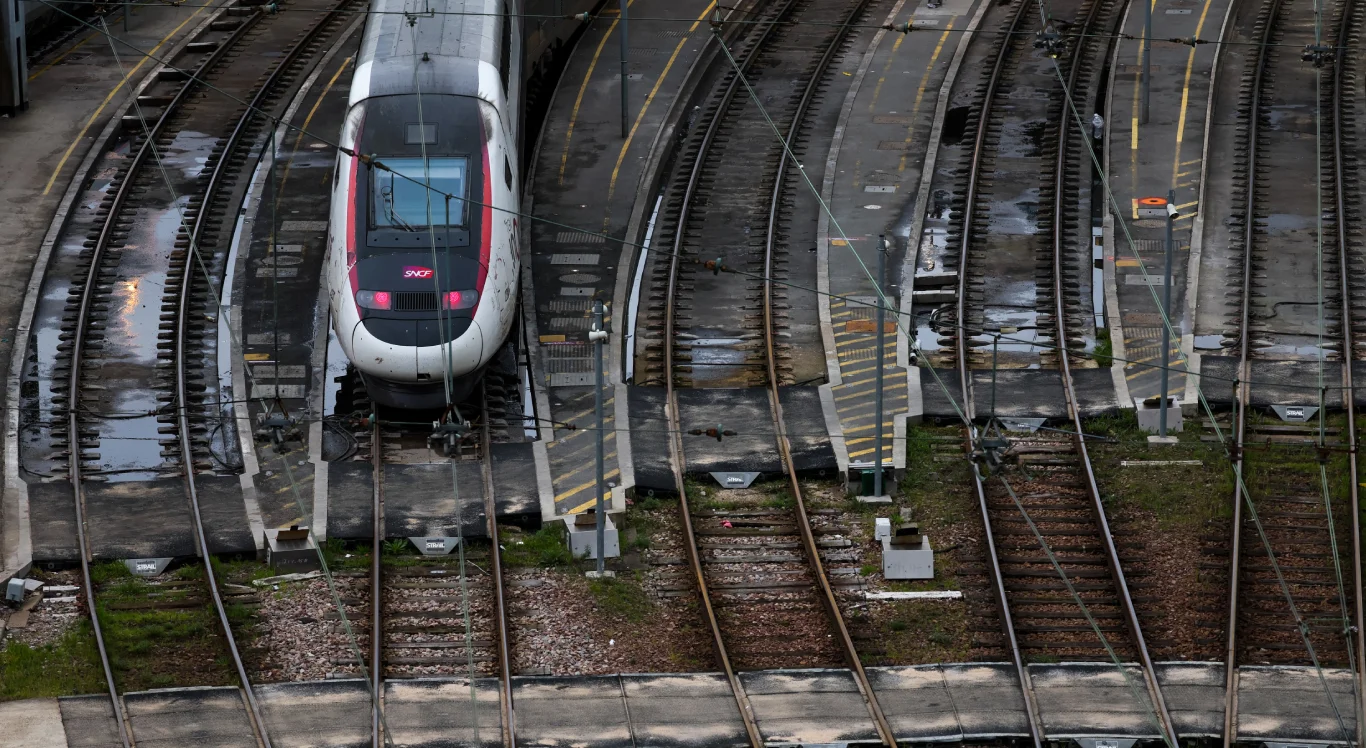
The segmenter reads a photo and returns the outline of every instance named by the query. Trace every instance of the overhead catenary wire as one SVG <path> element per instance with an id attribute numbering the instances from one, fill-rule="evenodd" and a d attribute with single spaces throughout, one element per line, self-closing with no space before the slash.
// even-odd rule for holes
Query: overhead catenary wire
<path id="1" fill-rule="evenodd" d="M 826 27 L 840 26 L 856 30 L 884 30 L 907 34 L 921 32 L 940 34 L 974 35 L 988 33 L 986 30 L 946 29 L 927 24 L 917 25 L 913 18 L 899 23 L 873 24 L 843 24 L 813 21 L 775 21 L 728 19 L 721 21 L 721 25 L 768 25 Z M 564 20 L 580 21 L 586 24 L 601 19 L 615 19 L 618 14 L 612 8 L 601 13 L 557 14 L 497 13 L 470 11 L 444 11 L 428 9 L 416 13 L 422 17 L 454 16 L 514 17 L 537 22 Z M 1300 50 L 1298 45 L 1187 37 L 1154 38 L 1150 42 L 1194 47 L 1199 45 L 1248 47 L 1252 46 L 1289 47 Z M 161 2 L 138 2 L 128 4 L 132 8 L 163 8 L 167 9 L 217 7 L 209 4 L 167 1 Z M 694 19 L 663 16 L 632 16 L 632 22 L 670 23 L 691 25 L 695 23 Z M 1058 38 L 1089 38 L 1139 40 L 1141 36 L 1125 33 L 1101 34 L 1082 34 L 1060 33 Z M 262 6 L 270 14 L 301 13 L 324 13 L 321 9 L 284 6 L 269 3 Z M 347 14 L 371 16 L 396 15 L 411 15 L 413 11 L 379 11 L 368 9 L 342 10 Z M 63 0 L 62 5 L 108 6 L 107 0 Z M 27 3 L 48 4 L 48 0 L 21 0 Z"/>

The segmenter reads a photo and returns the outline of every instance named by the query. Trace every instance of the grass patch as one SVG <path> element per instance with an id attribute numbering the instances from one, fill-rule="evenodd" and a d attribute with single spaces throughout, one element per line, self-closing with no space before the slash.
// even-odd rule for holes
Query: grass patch
<path id="1" fill-rule="evenodd" d="M 599 609 L 611 616 L 623 618 L 632 623 L 642 622 L 654 609 L 654 604 L 634 577 L 621 576 L 588 580 L 588 588 Z"/>
<path id="2" fill-rule="evenodd" d="M 96 597 L 108 652 L 120 691 L 134 691 L 155 688 L 234 684 L 236 679 L 227 662 L 225 642 L 205 587 L 199 585 L 177 586 L 155 585 L 131 576 L 111 575 L 108 581 L 97 590 Z M 204 574 L 201 566 L 185 566 L 170 576 L 174 580 L 194 579 Z M 229 612 L 244 622 L 250 613 L 243 609 Z M 151 607 L 182 600 L 187 607 Z"/>
<path id="3" fill-rule="evenodd" d="M 962 430 L 960 426 L 938 427 L 912 424 L 908 429 L 906 470 L 901 485 L 902 495 L 899 502 L 910 508 L 912 517 L 928 532 L 935 527 L 942 527 L 971 519 L 976 505 L 972 490 L 972 476 L 969 463 L 961 448 Z"/>
<path id="4" fill-rule="evenodd" d="M 1110 336 L 1110 332 L 1109 328 L 1101 328 L 1096 330 L 1096 340 L 1094 348 L 1092 352 L 1092 357 L 1100 367 L 1110 367 L 1113 363 L 1113 344 Z"/>
<path id="5" fill-rule="evenodd" d="M 101 692 L 105 687 L 95 642 L 89 622 L 83 619 L 54 644 L 35 648 L 19 642 L 10 642 L 0 656 L 0 701 L 45 698 Z"/>
<path id="6" fill-rule="evenodd" d="M 885 648 L 885 658 L 896 663 L 958 662 L 968 661 L 970 654 L 970 641 L 966 608 L 962 601 L 938 600 L 900 601 L 892 604 L 891 609 L 881 620 L 881 642 Z"/>
<path id="7" fill-rule="evenodd" d="M 237 559 L 230 561 L 222 561 L 215 557 L 212 562 L 216 578 L 221 582 L 243 585 L 250 585 L 252 581 L 274 576 L 275 572 L 268 565 L 252 560 Z M 181 569 L 193 568 L 200 571 L 198 566 L 186 566 Z"/>
<path id="8" fill-rule="evenodd" d="M 559 524 L 547 524 L 535 533 L 530 535 L 506 533 L 502 536 L 502 562 L 509 567 L 533 567 L 550 568 L 570 565 L 575 561 L 567 546 Z"/>
<path id="9" fill-rule="evenodd" d="M 1086 433 L 1110 440 L 1088 439 L 1088 447 L 1104 501 L 1108 505 L 1132 504 L 1153 513 L 1164 528 L 1200 527 L 1210 520 L 1230 516 L 1229 498 L 1233 490 L 1233 478 L 1221 444 L 1200 441 L 1201 430 L 1196 424 L 1178 435 L 1177 445 L 1148 445 L 1146 433 L 1138 428 L 1136 416 L 1130 411 L 1091 419 L 1083 423 Z M 1198 459 L 1199 465 L 1124 466 L 1124 462 L 1145 460 L 1181 461 Z"/>

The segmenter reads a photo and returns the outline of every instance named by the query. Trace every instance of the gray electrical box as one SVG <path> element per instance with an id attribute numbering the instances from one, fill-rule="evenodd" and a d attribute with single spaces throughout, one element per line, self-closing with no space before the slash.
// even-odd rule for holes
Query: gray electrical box
<path id="1" fill-rule="evenodd" d="M 586 512 L 564 518 L 571 554 L 577 558 L 597 559 L 596 523 L 597 517 L 595 512 Z M 620 557 L 619 534 L 609 514 L 605 519 L 604 535 L 604 558 Z"/>
<path id="2" fill-rule="evenodd" d="M 267 564 L 279 574 L 308 572 L 319 569 L 320 565 L 317 548 L 307 528 L 293 526 L 286 530 L 266 530 L 267 550 Z"/>
<path id="3" fill-rule="evenodd" d="M 913 524 L 904 526 L 893 531 L 886 520 L 878 519 L 875 534 L 882 544 L 883 568 L 884 577 L 889 580 L 930 579 L 934 578 L 934 557 L 928 538 L 920 532 L 918 526 Z"/>
<path id="4" fill-rule="evenodd" d="M 1157 433 L 1160 429 L 1161 405 L 1159 399 L 1155 396 L 1147 399 L 1135 399 L 1135 406 L 1138 423 L 1141 430 L 1152 433 Z M 1179 402 L 1176 397 L 1169 397 L 1167 407 L 1167 429 L 1169 433 L 1180 433 L 1182 429 L 1182 414 Z"/>
<path id="5" fill-rule="evenodd" d="M 5 600 L 9 602 L 22 603 L 25 595 L 25 579 L 15 577 L 8 580 L 5 595 Z"/>

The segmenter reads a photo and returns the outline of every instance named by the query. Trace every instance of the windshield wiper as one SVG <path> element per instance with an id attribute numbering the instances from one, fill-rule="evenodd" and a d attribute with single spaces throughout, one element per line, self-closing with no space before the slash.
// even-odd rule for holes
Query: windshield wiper
<path id="1" fill-rule="evenodd" d="M 393 207 L 393 201 L 392 188 L 381 188 L 382 201 L 384 206 L 385 218 L 394 226 L 408 232 L 416 232 L 417 230 L 397 213 Z"/>

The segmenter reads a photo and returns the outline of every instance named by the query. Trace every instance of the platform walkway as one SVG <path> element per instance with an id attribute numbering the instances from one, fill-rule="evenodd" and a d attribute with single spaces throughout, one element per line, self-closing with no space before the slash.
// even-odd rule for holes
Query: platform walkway
<path id="1" fill-rule="evenodd" d="M 1107 209 L 1104 233 L 1108 317 L 1118 314 L 1118 324 L 1112 319 L 1112 343 L 1116 357 L 1125 359 L 1122 380 L 1131 398 L 1146 398 L 1160 391 L 1162 321 L 1152 291 L 1162 294 L 1166 219 L 1139 217 L 1136 200 L 1151 196 L 1165 197 L 1174 188 L 1180 216 L 1174 223 L 1173 304 L 1172 324 L 1179 337 L 1171 341 L 1171 358 L 1199 347 L 1193 335 L 1193 296 L 1188 293 L 1192 269 L 1199 269 L 1201 228 L 1208 218 L 1201 213 L 1200 199 L 1204 173 L 1202 147 L 1206 134 L 1211 72 L 1219 45 L 1204 44 L 1193 47 L 1165 42 L 1153 42 L 1148 120 L 1141 123 L 1141 44 L 1136 38 L 1119 40 L 1110 88 L 1107 136 L 1109 183 L 1122 214 Z M 1226 0 L 1154 0 L 1152 8 L 1153 39 L 1188 38 L 1217 39 L 1230 3 Z M 1143 5 L 1131 3 L 1122 29 L 1136 37 L 1144 31 Z M 1168 394 L 1181 398 L 1188 388 L 1183 370 L 1171 373 Z M 1154 284 L 1150 287 L 1143 277 L 1144 269 Z M 1223 86 L 1234 85 L 1221 77 Z"/>
<path id="2" fill-rule="evenodd" d="M 696 674 L 513 678 L 517 738 L 520 746 L 591 745 L 595 748 L 745 746 L 745 733 L 723 675 Z M 900 743 L 949 742 L 1026 736 L 1027 724 L 1012 665 L 1001 663 L 869 668 L 869 678 Z M 877 739 L 849 672 L 842 670 L 748 672 L 741 674 L 762 734 L 767 743 L 835 744 Z M 1339 723 L 1313 668 L 1243 667 L 1239 677 L 1239 741 L 1342 743 L 1355 731 L 1350 672 L 1333 670 L 1324 673 L 1344 722 Z M 1030 665 L 1047 738 L 1159 738 L 1143 691 L 1136 692 L 1123 674 L 1107 663 Z M 501 745 L 500 714 L 493 681 L 476 680 L 476 702 L 471 702 L 469 681 L 460 679 L 417 679 L 385 683 L 387 722 L 396 744 L 411 746 Z M 344 680 L 258 686 L 273 746 L 369 746 L 369 695 L 363 680 Z M 140 746 L 252 746 L 241 693 L 230 687 L 135 692 L 124 696 L 134 734 Z M 18 748 L 103 748 L 119 742 L 106 696 L 80 696 L 0 703 L 0 724 L 6 724 L 6 745 Z M 1157 673 L 1180 737 L 1217 739 L 1223 727 L 1223 666 L 1217 663 L 1159 663 Z M 1132 665 L 1128 677 L 1140 678 Z"/>

